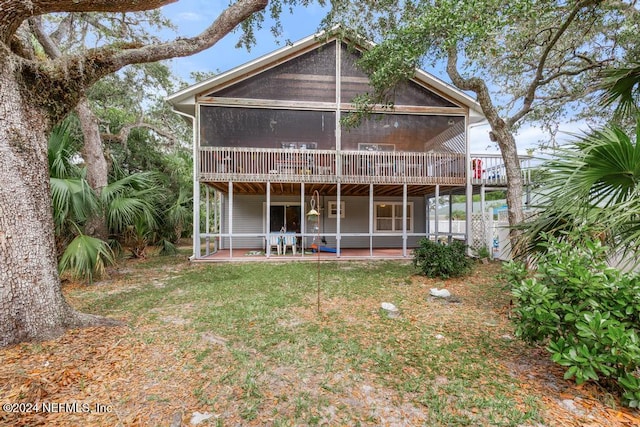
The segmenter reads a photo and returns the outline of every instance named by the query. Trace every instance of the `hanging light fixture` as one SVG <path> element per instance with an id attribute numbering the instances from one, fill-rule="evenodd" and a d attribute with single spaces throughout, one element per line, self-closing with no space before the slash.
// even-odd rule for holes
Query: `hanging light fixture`
<path id="1" fill-rule="evenodd" d="M 316 222 L 319 216 L 319 213 L 316 209 L 316 197 L 314 194 L 314 198 L 313 196 L 310 201 L 310 205 L 311 209 L 309 211 L 306 215 L 308 219 L 309 222 Z M 317 189 L 316 192 L 317 194 Z"/>

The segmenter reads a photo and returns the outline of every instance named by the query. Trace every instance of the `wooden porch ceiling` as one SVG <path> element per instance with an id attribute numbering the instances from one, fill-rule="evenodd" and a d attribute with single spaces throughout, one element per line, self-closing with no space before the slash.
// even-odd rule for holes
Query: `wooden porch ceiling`
<path id="1" fill-rule="evenodd" d="M 233 194 L 256 195 L 262 195 L 266 194 L 266 187 L 267 183 L 245 182 L 233 182 Z M 301 183 L 296 183 L 271 182 L 271 195 L 299 195 L 301 190 Z M 310 194 L 317 190 L 320 195 L 325 196 L 336 196 L 337 192 L 337 184 L 306 183 L 305 186 L 305 194 Z M 368 184 L 341 184 L 341 196 L 368 196 L 370 188 Z M 374 196 L 399 197 L 403 196 L 403 185 L 374 185 Z M 407 185 L 407 194 L 409 197 L 432 196 L 435 194 L 435 185 Z M 453 187 L 445 186 L 440 186 L 440 195 L 448 194 L 450 191 L 454 194 L 464 194 L 466 188 L 462 186 Z M 206 184 L 223 193 L 228 193 L 228 182 L 208 182 Z"/>

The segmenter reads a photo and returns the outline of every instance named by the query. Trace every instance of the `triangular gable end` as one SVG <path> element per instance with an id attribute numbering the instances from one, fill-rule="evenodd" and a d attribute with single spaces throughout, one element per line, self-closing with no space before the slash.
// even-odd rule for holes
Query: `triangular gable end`
<path id="1" fill-rule="evenodd" d="M 247 76 L 242 80 L 207 93 L 206 97 L 273 100 L 304 102 L 336 103 L 336 39 L 333 40 L 285 61 L 280 60 L 277 65 Z M 341 102 L 350 103 L 356 95 L 373 91 L 367 75 L 356 67 L 356 62 L 361 56 L 359 51 L 348 48 L 345 43 L 340 43 L 341 49 Z M 395 105 L 450 107 L 460 106 L 413 81 L 400 84 L 393 92 L 393 101 Z"/>
<path id="2" fill-rule="evenodd" d="M 360 51 L 348 47 L 345 43 L 341 43 L 342 48 L 341 57 L 341 71 L 342 79 L 341 96 L 342 102 L 351 102 L 355 96 L 366 93 L 371 93 L 374 89 L 370 86 L 368 76 L 357 67 L 357 62 L 362 56 Z M 460 107 L 460 105 L 456 104 L 421 85 L 412 80 L 402 83 L 394 89 L 392 102 L 396 105 L 417 106 L 450 107 Z"/>
<path id="3" fill-rule="evenodd" d="M 336 70 L 335 60 L 336 62 L 335 43 L 328 43 L 295 57 L 290 58 L 276 66 L 248 77 L 241 81 L 219 90 L 215 90 L 207 95 L 214 97 L 278 100 L 316 102 L 335 102 Z"/>
<path id="4" fill-rule="evenodd" d="M 241 102 L 247 92 L 260 93 L 260 91 L 248 91 L 243 94 L 238 92 L 238 98 L 232 96 L 231 88 L 235 86 L 239 90 L 242 83 L 252 81 L 254 85 L 259 85 L 262 80 L 261 75 L 272 69 L 291 63 L 295 65 L 295 60 L 300 58 L 299 71 L 304 71 L 306 66 L 308 72 L 300 72 L 301 75 L 316 75 L 316 79 L 325 80 L 325 90 L 320 93 L 311 93 L 313 88 L 308 88 L 303 97 L 311 109 L 314 102 L 319 101 L 318 108 L 323 108 L 321 103 L 334 103 L 335 84 L 334 69 L 325 63 L 323 68 L 318 65 L 323 62 L 311 58 L 315 55 L 320 55 L 326 60 L 333 60 L 330 49 L 335 53 L 336 36 L 327 38 L 326 32 L 310 36 L 207 80 L 193 85 L 167 97 L 167 101 L 173 105 L 174 111 L 189 117 L 195 117 L 195 105 L 199 100 L 204 102 L 225 93 L 230 103 L 234 98 Z M 438 106 L 444 101 L 445 106 L 467 109 L 470 124 L 477 124 L 487 122 L 479 104 L 472 97 L 451 85 L 420 69 L 416 69 L 415 78 L 407 84 L 410 89 L 401 91 L 404 95 L 416 90 L 419 94 L 417 98 L 406 100 L 396 96 L 396 105 Z M 361 87 L 368 88 L 368 80 L 363 73 L 351 76 L 343 70 L 343 92 L 340 100 L 342 104 L 347 103 L 353 98 L 348 91 L 348 77 L 356 77 L 367 81 L 359 83 Z M 291 103 L 301 98 L 289 95 L 283 96 L 282 91 L 288 86 L 281 84 L 270 87 L 271 93 L 264 93 L 264 99 L 278 100 L 274 92 L 285 98 L 284 103 Z M 427 93 L 436 97 L 437 101 L 425 101 L 423 97 Z M 311 70 L 304 63 L 307 59 L 315 64 Z M 262 103 L 263 99 L 257 97 L 255 102 Z M 350 56 L 342 55 L 343 61 Z M 353 52 L 350 53 L 353 62 Z M 322 86 L 316 84 L 316 88 Z"/>

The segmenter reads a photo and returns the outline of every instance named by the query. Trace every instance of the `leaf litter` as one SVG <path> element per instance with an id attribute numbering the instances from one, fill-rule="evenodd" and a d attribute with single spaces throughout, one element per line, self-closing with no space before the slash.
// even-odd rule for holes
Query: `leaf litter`
<path id="1" fill-rule="evenodd" d="M 479 265 L 473 277 L 441 281 L 413 275 L 408 284 L 385 287 L 383 294 L 353 299 L 343 296 L 324 296 L 320 315 L 316 312 L 315 297 L 311 292 L 303 305 L 286 308 L 277 322 L 278 328 L 301 333 L 290 341 L 268 344 L 252 343 L 214 331 L 201 331 L 184 316 L 185 305 L 153 307 L 145 317 L 117 311 L 131 326 L 70 330 L 58 339 L 39 343 L 25 343 L 0 350 L 0 403 L 88 403 L 91 413 L 63 411 L 9 413 L 0 411 L 0 425 L 110 426 L 189 425 L 195 413 L 201 414 L 201 425 L 268 425 L 272 424 L 365 425 L 444 425 L 451 424 L 512 425 L 506 418 L 483 405 L 481 395 L 504 393 L 517 410 L 540 412 L 527 426 L 639 426 L 639 412 L 621 407 L 615 398 L 594 384 L 579 385 L 563 379 L 563 369 L 552 363 L 544 349 L 529 347 L 517 340 L 503 339 L 514 334 L 509 318 L 509 296 L 495 289 L 499 265 Z M 86 292 L 108 295 L 153 283 L 166 283 L 167 269 L 111 277 L 107 285 L 87 288 Z M 390 320 L 379 313 L 380 302 L 389 299 L 402 308 L 402 318 Z M 429 288 L 447 288 L 456 298 L 456 304 L 428 298 Z M 68 283 L 65 292 L 74 305 L 81 305 L 86 288 Z M 473 376 L 476 371 L 485 374 L 463 384 L 471 391 L 457 390 L 462 377 Z M 186 270 L 205 267 L 184 265 L 168 270 L 173 277 Z M 517 384 L 513 388 L 495 378 L 504 373 Z M 320 338 L 306 343 L 304 333 L 316 333 Z M 476 358 L 484 344 L 493 354 Z M 454 366 L 457 359 L 469 360 L 467 366 Z"/>

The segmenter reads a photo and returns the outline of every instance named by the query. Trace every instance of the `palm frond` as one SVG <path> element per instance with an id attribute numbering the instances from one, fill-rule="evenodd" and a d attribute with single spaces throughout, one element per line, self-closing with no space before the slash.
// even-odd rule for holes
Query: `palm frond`
<path id="1" fill-rule="evenodd" d="M 80 234 L 68 245 L 61 257 L 58 268 L 60 272 L 70 271 L 74 278 L 78 278 L 92 282 L 94 277 L 98 277 L 104 273 L 106 265 L 115 264 L 115 257 L 109 246 L 105 241 L 86 235 Z"/>
<path id="2" fill-rule="evenodd" d="M 93 191 L 88 184 L 86 180 L 78 178 L 72 179 L 50 178 L 51 191 L 54 216 L 54 221 L 57 228 L 62 226 L 62 224 L 69 221 L 78 224 L 82 224 L 97 207 L 97 200 Z"/>
<path id="3" fill-rule="evenodd" d="M 51 177 L 60 178 L 76 178 L 80 176 L 80 168 L 73 162 L 78 152 L 78 142 L 73 137 L 69 129 L 69 123 L 65 121 L 61 124 L 53 129 L 49 137 L 48 144 L 48 152 L 47 150 L 49 168 Z"/>
<path id="4" fill-rule="evenodd" d="M 640 180 L 640 145 L 633 142 L 623 130 L 615 126 L 611 126 L 583 136 L 573 144 L 558 151 L 554 159 L 549 161 L 544 167 L 547 173 L 546 179 L 543 183 L 547 190 L 547 194 L 553 199 L 561 199 L 564 204 L 568 203 L 603 207 L 622 202 L 628 198 Z"/>
<path id="5" fill-rule="evenodd" d="M 164 256 L 165 255 L 174 255 L 178 253 L 178 251 L 177 247 L 173 243 L 168 240 L 164 239 L 161 239 L 157 244 L 157 245 L 160 249 L 160 250 L 159 254 Z"/>
<path id="6" fill-rule="evenodd" d="M 180 238 L 186 224 L 190 223 L 192 216 L 192 207 L 191 209 L 192 198 L 184 188 L 181 188 L 177 198 L 169 207 L 166 212 L 166 220 L 169 226 L 174 232 L 176 241 Z"/>
<path id="7" fill-rule="evenodd" d="M 605 91 L 601 99 L 602 105 L 609 106 L 618 103 L 616 113 L 622 116 L 627 117 L 632 116 L 638 112 L 640 103 L 640 64 L 633 64 L 633 66 L 606 70 L 602 72 L 599 84 Z"/>
<path id="8" fill-rule="evenodd" d="M 133 191 L 137 191 L 157 189 L 157 185 L 158 181 L 156 172 L 141 172 L 132 174 L 110 183 L 102 189 L 101 196 L 103 203 L 108 204 L 115 198 Z"/>
<path id="9" fill-rule="evenodd" d="M 152 204 L 143 199 L 135 197 L 119 197 L 112 200 L 107 207 L 107 224 L 110 230 L 117 234 L 121 233 L 129 226 L 134 224 L 137 220 L 142 219 L 148 222 L 150 226 L 155 226 L 156 220 L 153 212 L 154 208 Z"/>

